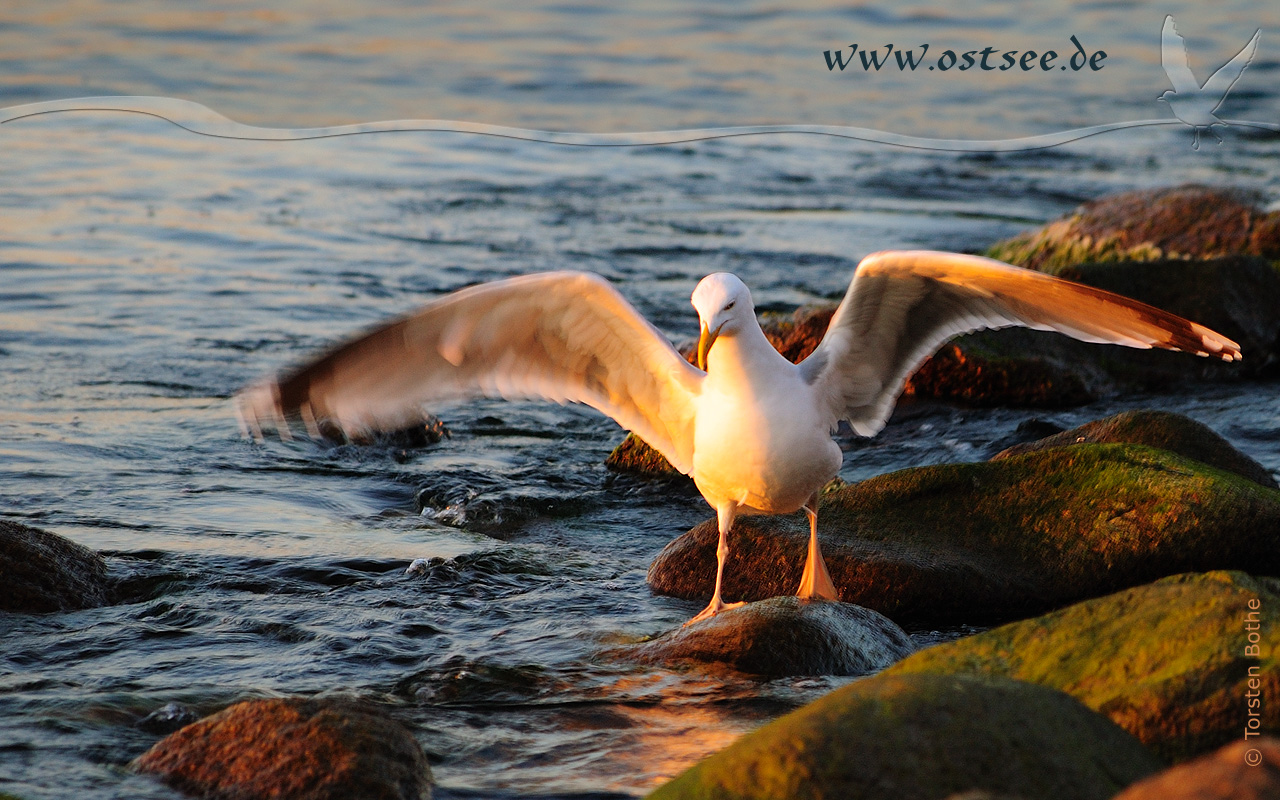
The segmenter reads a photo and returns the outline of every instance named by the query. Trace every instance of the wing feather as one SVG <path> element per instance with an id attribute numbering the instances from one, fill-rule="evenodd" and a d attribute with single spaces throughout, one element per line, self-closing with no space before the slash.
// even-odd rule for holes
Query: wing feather
<path id="1" fill-rule="evenodd" d="M 1261 32 L 1259 28 L 1244 48 L 1229 61 L 1212 74 L 1203 87 L 1204 92 L 1211 97 L 1216 95 L 1219 100 L 1212 110 L 1216 112 L 1235 83 L 1241 76 L 1252 60 L 1256 52 Z"/>
<path id="2" fill-rule="evenodd" d="M 799 369 L 827 401 L 832 426 L 844 418 L 862 435 L 873 435 L 884 426 L 908 377 L 947 340 L 971 331 L 1016 326 L 1057 331 L 1084 341 L 1186 351 L 1203 356 L 1214 355 L 1230 362 L 1241 358 L 1238 344 L 1207 328 L 1129 298 L 982 257 L 926 251 L 903 251 L 872 254 L 862 261 L 821 343 Z"/>
<path id="3" fill-rule="evenodd" d="M 1161 59 L 1163 68 L 1174 88 L 1175 92 L 1193 94 L 1199 91 L 1201 87 L 1190 68 L 1184 39 L 1177 33 L 1172 15 L 1167 15 L 1163 23 L 1161 39 Z"/>
<path id="4" fill-rule="evenodd" d="M 290 372 L 258 382 L 235 397 L 243 428 L 257 436 L 264 424 L 288 437 L 290 419 L 300 419 L 311 434 L 335 427 L 350 439 L 379 430 L 395 430 L 425 419 L 427 405 L 469 397 L 536 398 L 585 404 L 605 413 L 649 442 L 682 472 L 691 471 L 695 404 L 704 374 L 695 368 L 604 279 L 589 273 L 558 272 L 519 277 L 463 289 L 337 347 Z"/>

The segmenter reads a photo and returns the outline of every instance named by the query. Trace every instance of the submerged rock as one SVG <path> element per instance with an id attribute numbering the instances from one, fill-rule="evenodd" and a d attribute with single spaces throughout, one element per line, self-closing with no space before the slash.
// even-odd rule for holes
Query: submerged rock
<path id="1" fill-rule="evenodd" d="M 1262 698 L 1256 732 L 1280 733 L 1280 703 L 1267 701 L 1280 695 L 1280 579 L 1250 577 L 1238 571 L 1179 575 L 923 650 L 888 670 L 894 674 L 984 674 L 1032 682 L 1064 691 L 1112 720 L 1167 759 L 1182 760 L 1243 737 L 1249 717 L 1246 702 L 1251 693 Z"/>
<path id="2" fill-rule="evenodd" d="M 1063 693 L 1026 683 L 974 676 L 880 675 L 861 679 L 767 725 L 703 761 L 652 793 L 649 799 L 700 798 L 747 800 L 751 798 L 898 800 L 902 798 L 943 798 L 962 793 L 1062 800 L 1106 800 L 1128 784 L 1161 768 L 1161 762 L 1127 733 Z"/>
<path id="3" fill-rule="evenodd" d="M 363 798 L 418 800 L 430 795 L 431 773 L 424 753 L 406 727 L 369 707 L 343 702 L 306 699 L 272 699 L 241 702 L 169 735 L 134 762 L 135 769 L 156 774 L 181 791 L 198 796 L 249 800 L 282 798 L 316 800 Z"/>
<path id="4" fill-rule="evenodd" d="M 992 457 L 992 461 L 1041 450 L 1085 443 L 1137 443 L 1169 451 L 1217 468 L 1235 473 L 1264 486 L 1278 488 L 1275 479 L 1260 463 L 1241 452 L 1206 425 L 1183 415 L 1166 411 L 1136 410 L 1121 413 L 1031 442 L 1010 447 Z"/>
<path id="5" fill-rule="evenodd" d="M 1242 739 L 1231 743 L 1214 752 L 1139 781 L 1118 795 L 1113 800 L 1272 800 L 1280 796 L 1280 740 L 1272 737 L 1258 737 L 1246 741 Z"/>
<path id="6" fill-rule="evenodd" d="M 904 631 L 883 615 L 855 605 L 833 602 L 804 602 L 793 595 L 770 598 L 721 613 L 715 617 L 670 632 L 653 641 L 616 650 L 611 654 L 646 663 L 696 662 L 722 664 L 743 672 L 772 677 L 795 675 L 862 675 L 883 669 L 914 651 L 911 641 Z"/>
<path id="7" fill-rule="evenodd" d="M 1243 569 L 1264 573 L 1280 571 L 1280 492 L 1172 453 L 1134 444 L 1088 444 L 1033 452 L 985 463 L 943 465 L 903 470 L 831 491 L 823 496 L 818 521 L 824 556 L 841 600 L 874 609 L 901 623 L 937 624 L 1014 619 L 1188 570 Z M 799 514 L 787 517 L 739 517 L 734 526 L 724 580 L 725 600 L 755 600 L 792 592 L 800 580 L 807 543 L 807 526 Z M 718 533 L 711 519 L 668 544 L 651 565 L 647 578 L 654 592 L 705 601 L 713 588 Z"/>
<path id="8" fill-rule="evenodd" d="M 96 553 L 59 535 L 11 521 L 0 519 L 0 605 L 0 611 L 38 613 L 84 609 L 109 604 L 110 587 L 105 561 Z"/>
<path id="9" fill-rule="evenodd" d="M 1259 197 L 1247 193 L 1194 185 L 1133 191 L 1110 196 L 1084 204 L 1071 213 L 1036 230 L 1000 242 L 988 250 L 990 257 L 1043 271 L 1088 262 L 1107 261 L 1157 260 L 1163 258 L 1206 258 L 1239 254 L 1256 255 L 1272 259 L 1280 258 L 1280 212 L 1266 212 L 1259 207 Z"/>

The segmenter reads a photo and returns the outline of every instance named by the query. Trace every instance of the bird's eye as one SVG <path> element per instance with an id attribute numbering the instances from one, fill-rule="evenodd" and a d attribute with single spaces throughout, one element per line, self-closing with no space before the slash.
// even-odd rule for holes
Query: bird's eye
<path id="1" fill-rule="evenodd" d="M 736 300 L 729 303 L 725 306 L 723 310 L 726 311 L 731 310 L 736 304 Z"/>

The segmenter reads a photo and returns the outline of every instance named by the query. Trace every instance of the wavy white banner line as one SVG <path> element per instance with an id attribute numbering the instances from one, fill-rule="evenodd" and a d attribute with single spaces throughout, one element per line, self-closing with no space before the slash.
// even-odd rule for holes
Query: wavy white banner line
<path id="1" fill-rule="evenodd" d="M 1150 126 L 1185 125 L 1177 119 L 1137 120 L 1100 125 L 1023 138 L 993 140 L 931 139 L 850 126 L 792 124 L 747 126 L 630 133 L 580 133 L 547 131 L 447 120 L 397 120 L 313 128 L 269 128 L 240 124 L 199 103 L 173 98 L 145 96 L 110 96 L 75 98 L 0 108 L 0 125 L 43 115 L 77 112 L 117 112 L 141 114 L 159 118 L 193 133 L 217 138 L 260 141 L 295 141 L 388 132 L 442 132 L 465 133 L 561 145 L 592 147 L 619 147 L 665 145 L 713 139 L 785 133 L 829 136 L 922 150 L 962 152 L 1014 152 L 1049 148 L 1116 130 Z M 1228 125 L 1280 132 L 1280 124 L 1248 121 L 1226 120 Z"/>

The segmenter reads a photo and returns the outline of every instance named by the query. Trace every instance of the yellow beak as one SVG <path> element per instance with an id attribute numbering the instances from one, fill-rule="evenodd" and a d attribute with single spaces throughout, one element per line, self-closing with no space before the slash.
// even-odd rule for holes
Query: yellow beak
<path id="1" fill-rule="evenodd" d="M 697 367 L 705 372 L 707 368 L 707 356 L 709 351 L 719 334 L 720 330 L 723 326 L 723 322 L 715 331 L 710 331 L 704 323 L 702 326 L 698 345 L 697 362 Z"/>

